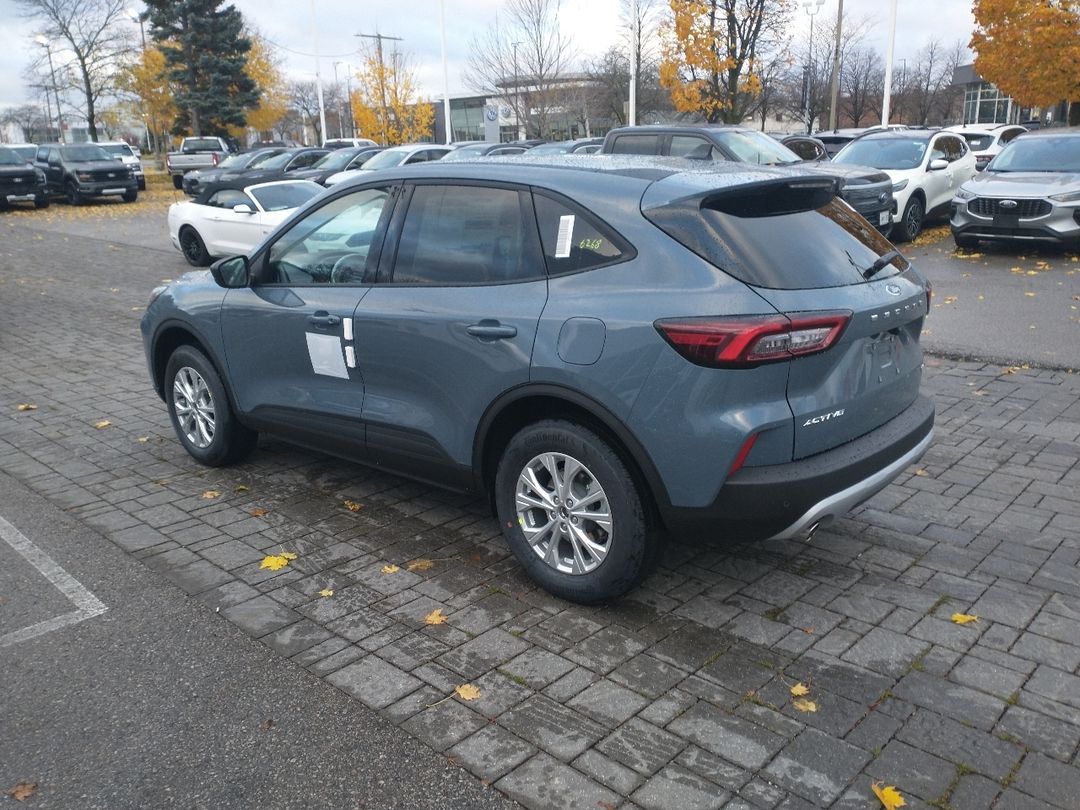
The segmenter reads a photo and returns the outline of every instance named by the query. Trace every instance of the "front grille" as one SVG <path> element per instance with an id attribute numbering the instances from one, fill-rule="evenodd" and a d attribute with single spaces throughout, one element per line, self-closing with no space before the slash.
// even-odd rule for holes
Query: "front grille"
<path id="1" fill-rule="evenodd" d="M 999 214 L 1016 216 L 1027 219 L 1045 216 L 1051 212 L 1052 206 L 1049 201 L 1040 199 L 1018 199 L 1012 201 L 1017 203 L 1016 207 L 1004 208 L 1000 206 L 1001 200 L 1010 198 L 989 198 L 979 197 L 969 201 L 968 208 L 970 212 L 980 216 L 991 217 Z"/>
<path id="2" fill-rule="evenodd" d="M 887 209 L 891 200 L 891 195 L 889 191 L 889 184 L 880 184 L 857 186 L 848 186 L 843 189 L 842 196 L 854 209 L 861 211 L 873 211 Z M 885 194 L 885 201 L 881 200 L 881 194 Z"/>
<path id="3" fill-rule="evenodd" d="M 33 193 L 36 189 L 37 185 L 36 176 L 32 173 L 26 175 L 10 176 L 0 177 L 0 186 L 4 191 L 5 194 L 13 194 L 17 193 L 22 194 Z"/>
<path id="4" fill-rule="evenodd" d="M 122 182 L 128 180 L 128 172 L 123 169 L 114 169 L 112 170 L 96 170 L 91 173 L 92 180 L 95 182 Z"/>

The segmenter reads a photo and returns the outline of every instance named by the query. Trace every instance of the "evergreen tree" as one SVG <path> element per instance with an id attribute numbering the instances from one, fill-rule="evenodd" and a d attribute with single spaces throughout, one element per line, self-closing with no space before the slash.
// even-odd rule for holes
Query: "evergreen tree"
<path id="1" fill-rule="evenodd" d="M 177 134 L 188 131 L 194 135 L 227 135 L 227 126 L 243 127 L 246 122 L 246 110 L 256 107 L 259 102 L 258 88 L 244 69 L 252 42 L 243 35 L 244 22 L 241 14 L 232 4 L 221 8 L 223 0 L 146 0 L 146 16 L 150 23 L 153 38 L 160 45 L 166 60 L 166 76 L 175 87 L 175 102 L 178 112 L 174 130 Z"/>

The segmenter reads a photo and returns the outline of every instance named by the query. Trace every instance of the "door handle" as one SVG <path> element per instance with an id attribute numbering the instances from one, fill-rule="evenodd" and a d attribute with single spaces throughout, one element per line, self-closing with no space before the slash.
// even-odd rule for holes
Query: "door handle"
<path id="1" fill-rule="evenodd" d="M 515 337 L 517 334 L 517 328 L 511 325 L 504 325 L 496 320 L 485 319 L 478 323 L 470 325 L 466 328 L 466 332 L 470 335 L 483 340 L 491 341 L 495 340 Z"/>
<path id="2" fill-rule="evenodd" d="M 341 323 L 341 318 L 335 315 L 331 315 L 325 311 L 318 311 L 308 317 L 308 322 L 314 326 L 319 327 L 331 327 L 336 326 Z"/>

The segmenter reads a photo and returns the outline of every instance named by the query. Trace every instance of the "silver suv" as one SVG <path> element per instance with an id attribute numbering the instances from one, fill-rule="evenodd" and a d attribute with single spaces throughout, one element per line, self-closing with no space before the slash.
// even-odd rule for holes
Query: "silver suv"
<path id="1" fill-rule="evenodd" d="M 226 259 L 155 290 L 141 325 L 150 374 L 184 449 L 208 466 L 237 462 L 252 450 L 260 432 L 491 500 L 507 541 L 526 571 L 553 594 L 581 602 L 604 602 L 628 590 L 651 569 L 666 531 L 703 533 L 718 541 L 803 537 L 877 492 L 924 452 L 930 442 L 935 408 L 919 391 L 922 365 L 919 337 L 929 304 L 927 282 L 877 231 L 836 197 L 837 181 L 806 171 L 657 159 L 598 160 L 588 155 L 464 163 L 435 162 L 366 173 L 315 198 L 272 232 L 251 255 Z"/>

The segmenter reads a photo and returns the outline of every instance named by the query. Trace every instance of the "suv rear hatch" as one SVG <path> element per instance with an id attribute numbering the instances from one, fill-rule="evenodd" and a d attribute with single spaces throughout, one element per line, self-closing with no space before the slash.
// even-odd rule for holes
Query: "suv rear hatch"
<path id="1" fill-rule="evenodd" d="M 928 304 L 928 285 L 878 232 L 837 198 L 836 181 L 792 173 L 792 177 L 747 183 L 672 200 L 660 182 L 652 185 L 642 198 L 642 213 L 662 230 L 720 270 L 750 285 L 761 297 L 796 325 L 843 318 L 842 331 L 821 351 L 778 358 L 788 364 L 787 398 L 794 420 L 793 459 L 800 459 L 834 448 L 871 431 L 903 412 L 918 396 L 923 361 L 919 339 Z"/>

